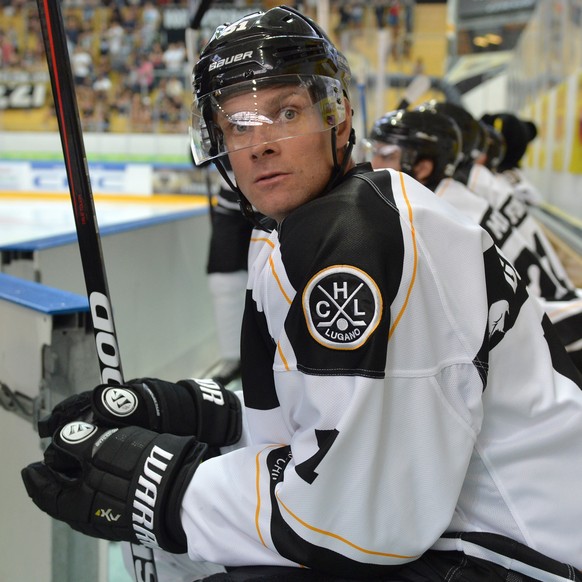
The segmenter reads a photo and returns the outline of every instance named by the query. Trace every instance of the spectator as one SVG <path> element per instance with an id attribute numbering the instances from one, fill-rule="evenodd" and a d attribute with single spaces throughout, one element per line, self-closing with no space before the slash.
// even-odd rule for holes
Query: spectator
<path id="1" fill-rule="evenodd" d="M 113 19 L 105 31 L 103 36 L 108 46 L 108 52 L 110 56 L 112 66 L 115 71 L 124 71 L 125 53 L 124 46 L 125 32 L 119 20 Z"/>
<path id="2" fill-rule="evenodd" d="M 163 54 L 163 61 L 167 70 L 174 73 L 182 73 L 186 62 L 186 50 L 184 42 L 174 42 L 169 44 Z"/>
<path id="3" fill-rule="evenodd" d="M 147 51 L 151 49 L 154 42 L 157 37 L 161 18 L 160 12 L 152 1 L 147 1 L 144 5 L 142 15 L 141 40 L 142 46 L 142 50 Z"/>
<path id="4" fill-rule="evenodd" d="M 110 69 L 108 65 L 101 65 L 93 83 L 93 89 L 98 95 L 98 97 L 103 97 L 109 102 L 109 95 L 113 87 L 113 84 L 110 75 Z"/>
<path id="5" fill-rule="evenodd" d="M 72 71 L 75 84 L 82 85 L 88 80 L 90 82 L 93 70 L 93 59 L 90 53 L 81 46 L 74 46 L 73 53 L 70 58 Z"/>

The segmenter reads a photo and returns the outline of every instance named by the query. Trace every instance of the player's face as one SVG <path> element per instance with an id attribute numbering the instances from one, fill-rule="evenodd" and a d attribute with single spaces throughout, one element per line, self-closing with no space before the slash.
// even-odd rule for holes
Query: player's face
<path id="1" fill-rule="evenodd" d="M 399 146 L 390 144 L 382 144 L 378 143 L 373 146 L 372 155 L 370 161 L 374 169 L 382 169 L 387 168 L 399 171 L 401 170 L 401 150 Z"/>
<path id="2" fill-rule="evenodd" d="M 263 88 L 256 92 L 236 95 L 226 100 L 221 106 L 226 113 L 224 119 L 241 119 L 240 124 L 223 125 L 218 119 L 229 154 L 229 159 L 239 188 L 255 208 L 260 212 L 279 221 L 295 209 L 320 195 L 330 179 L 333 167 L 330 130 L 325 128 L 320 109 L 313 106 L 309 91 L 304 88 L 292 86 L 277 86 Z M 342 125 L 348 127 L 346 122 L 338 127 L 338 147 L 343 147 L 346 142 Z M 250 115 L 246 112 L 252 112 L 253 119 L 249 121 Z"/>

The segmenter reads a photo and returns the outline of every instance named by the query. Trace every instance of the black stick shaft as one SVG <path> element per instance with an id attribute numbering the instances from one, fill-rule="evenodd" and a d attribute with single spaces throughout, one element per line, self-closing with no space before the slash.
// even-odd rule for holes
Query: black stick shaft
<path id="1" fill-rule="evenodd" d="M 67 174 L 84 276 L 91 312 L 102 383 L 123 384 L 123 376 L 98 228 L 74 85 L 74 81 L 68 51 L 60 0 L 37 0 L 44 44 Z M 135 579 L 140 581 L 157 582 L 157 577 L 153 550 L 144 546 L 131 545 Z"/>
<path id="2" fill-rule="evenodd" d="M 123 378 L 102 252 L 78 109 L 62 14 L 59 0 L 37 0 L 56 113 L 69 186 L 85 282 L 90 304 L 102 379 L 105 382 L 122 383 Z"/>

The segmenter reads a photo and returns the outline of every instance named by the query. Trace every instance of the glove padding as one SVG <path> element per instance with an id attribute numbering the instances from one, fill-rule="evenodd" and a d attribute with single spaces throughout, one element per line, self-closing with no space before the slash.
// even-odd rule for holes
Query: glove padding
<path id="1" fill-rule="evenodd" d="M 40 437 L 49 437 L 66 423 L 76 420 L 88 420 L 90 412 L 97 424 L 104 426 L 139 426 L 156 432 L 195 437 L 211 446 L 219 447 L 234 444 L 240 439 L 242 428 L 241 402 L 236 395 L 213 380 L 184 380 L 174 383 L 152 378 L 133 379 L 126 384 L 118 386 L 101 385 L 90 391 L 71 396 L 56 406 L 48 417 L 39 421 L 38 428 Z"/>
<path id="2" fill-rule="evenodd" d="M 138 427 L 106 428 L 80 421 L 67 424 L 55 434 L 44 455 L 44 462 L 33 463 L 22 470 L 22 477 L 28 494 L 39 508 L 57 520 L 64 521 L 74 529 L 87 535 L 112 541 L 125 541 L 160 548 L 173 553 L 186 553 L 186 538 L 180 521 L 180 507 L 185 490 L 207 447 L 194 438 L 157 433 Z"/>

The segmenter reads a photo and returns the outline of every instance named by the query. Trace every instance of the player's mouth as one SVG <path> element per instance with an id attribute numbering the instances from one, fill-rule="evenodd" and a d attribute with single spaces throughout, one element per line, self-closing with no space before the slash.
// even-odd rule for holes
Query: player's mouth
<path id="1" fill-rule="evenodd" d="M 271 172 L 265 173 L 259 175 L 255 180 L 255 184 L 263 186 L 274 185 L 284 179 L 288 174 L 280 172 Z"/>

